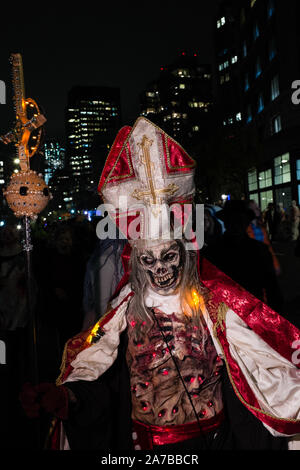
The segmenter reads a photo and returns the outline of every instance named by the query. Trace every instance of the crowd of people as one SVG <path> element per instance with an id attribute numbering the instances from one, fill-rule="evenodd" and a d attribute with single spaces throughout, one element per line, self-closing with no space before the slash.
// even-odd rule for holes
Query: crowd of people
<path id="1" fill-rule="evenodd" d="M 299 208 L 294 200 L 293 200 L 291 205 L 288 209 L 284 209 L 282 202 L 274 206 L 274 203 L 269 203 L 266 210 L 262 214 L 262 221 L 265 225 L 267 229 L 268 233 L 270 239 L 274 241 L 286 241 L 290 240 L 295 241 L 299 238 L 299 228 L 300 212 Z"/>
<path id="2" fill-rule="evenodd" d="M 96 235 L 96 220 L 92 223 L 85 218 L 76 217 L 65 221 L 61 221 L 46 225 L 41 221 L 35 222 L 32 227 L 33 250 L 32 255 L 33 276 L 32 280 L 33 302 L 37 322 L 39 379 L 53 381 L 57 377 L 65 343 L 69 338 L 93 325 L 105 312 L 108 303 L 123 275 L 121 256 L 126 240 L 99 240 Z M 263 213 L 254 201 L 232 201 L 226 201 L 224 206 L 206 204 L 204 214 L 204 246 L 201 254 L 238 283 L 278 312 L 283 313 L 283 296 L 279 287 L 280 264 L 273 249 L 273 241 L 292 241 L 295 245 L 295 255 L 299 257 L 299 226 L 300 210 L 294 202 L 290 210 L 284 211 L 282 207 L 270 203 Z M 7 379 L 10 384 L 10 390 L 4 391 L 11 400 L 17 400 L 17 392 L 24 381 L 31 379 L 28 364 L 33 359 L 25 353 L 30 335 L 30 321 L 27 304 L 26 265 L 21 241 L 22 233 L 13 226 L 7 225 L 0 230 L 0 336 L 7 344 L 7 361 L 13 364 L 8 373 Z M 23 411 L 17 408 L 17 414 Z"/>

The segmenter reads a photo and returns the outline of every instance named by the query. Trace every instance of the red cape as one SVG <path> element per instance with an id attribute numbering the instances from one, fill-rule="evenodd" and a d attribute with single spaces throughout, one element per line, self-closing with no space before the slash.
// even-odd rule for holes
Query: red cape
<path id="1" fill-rule="evenodd" d="M 300 340 L 300 330 L 265 304 L 252 295 L 205 259 L 198 250 L 198 271 L 201 282 L 207 288 L 206 307 L 214 326 L 214 330 L 224 354 L 228 374 L 235 393 L 244 406 L 261 421 L 280 433 L 288 435 L 300 434 L 300 420 L 278 418 L 262 410 L 253 392 L 238 365 L 231 355 L 226 335 L 225 317 L 222 312 L 228 308 L 232 310 L 261 338 L 273 349 L 290 362 L 295 349 L 291 347 L 295 340 Z M 57 381 L 58 386 L 65 381 L 72 370 L 71 363 L 80 351 L 90 346 L 87 340 L 93 329 L 93 327 L 88 330 L 80 333 L 67 342 L 64 351 L 60 376 Z M 129 281 L 129 262 L 131 249 L 128 243 L 124 249 L 122 256 L 124 271 L 125 273 L 114 295 L 115 298 L 120 291 Z M 114 315 L 117 308 L 110 311 L 98 321 L 97 328 L 101 329 Z M 130 293 L 122 302 L 126 302 L 134 293 Z M 58 428 L 53 429 L 53 436 L 55 438 Z"/>

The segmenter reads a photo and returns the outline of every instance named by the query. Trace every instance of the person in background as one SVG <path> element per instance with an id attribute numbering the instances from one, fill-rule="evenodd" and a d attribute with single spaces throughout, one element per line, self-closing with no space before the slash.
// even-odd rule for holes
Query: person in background
<path id="1" fill-rule="evenodd" d="M 214 242 L 220 238 L 225 230 L 223 222 L 217 218 L 217 206 L 205 205 L 204 210 L 204 242 L 206 246 Z M 221 210 L 221 208 L 218 209 Z"/>
<path id="2" fill-rule="evenodd" d="M 293 200 L 292 203 L 290 210 L 291 230 L 291 235 L 292 241 L 296 241 L 299 235 L 299 227 L 300 211 L 297 205 L 295 200 Z"/>
<path id="3" fill-rule="evenodd" d="M 276 239 L 278 232 L 279 227 L 281 220 L 281 216 L 279 211 L 275 207 L 273 203 L 269 203 L 267 207 L 267 209 L 264 214 L 264 222 L 265 222 L 269 238 L 271 243 Z"/>
<path id="4" fill-rule="evenodd" d="M 252 210 L 255 214 L 255 218 L 251 221 L 247 229 L 247 234 L 252 238 L 258 241 L 262 242 L 266 244 L 272 256 L 274 268 L 277 275 L 280 275 L 281 271 L 280 266 L 278 259 L 275 254 L 270 242 L 266 229 L 262 221 L 261 211 L 255 200 L 250 200 L 248 203 L 248 208 Z"/>
<path id="5" fill-rule="evenodd" d="M 52 245 L 46 255 L 45 264 L 46 270 L 43 276 L 43 295 L 45 302 L 45 314 L 47 323 L 56 327 L 58 333 L 60 348 L 63 350 L 65 343 L 69 337 L 81 331 L 83 315 L 82 303 L 83 295 L 83 285 L 85 265 L 80 246 L 75 243 L 74 235 L 71 227 L 66 224 L 60 223 L 55 229 L 53 235 Z"/>
<path id="6" fill-rule="evenodd" d="M 249 237 L 247 233 L 247 229 L 250 223 L 255 217 L 253 210 L 249 209 L 245 200 L 230 200 L 225 203 L 223 210 L 218 213 L 218 218 L 224 221 L 226 230 L 220 240 L 202 249 L 202 255 L 222 271 L 256 297 L 268 305 L 277 312 L 281 312 L 283 307 L 283 301 L 275 272 L 271 254 L 267 246 L 262 242 Z"/>
<path id="7" fill-rule="evenodd" d="M 18 392 L 21 385 L 24 381 L 30 360 L 30 353 L 28 345 L 30 317 L 27 302 L 26 262 L 20 238 L 20 233 L 15 226 L 8 224 L 1 228 L 0 233 L 0 341 L 1 345 L 0 368 L 0 413 L 1 417 L 0 448 L 12 448 L 14 443 L 20 441 L 25 443 L 28 436 L 24 434 L 24 418 L 18 399 Z M 36 290 L 34 285 L 32 291 L 34 305 L 36 298 Z"/>
<path id="8" fill-rule="evenodd" d="M 18 231 L 13 226 L 7 225 L 1 229 L 0 236 L 0 330 L 5 330 L 14 331 L 19 328 L 23 328 L 27 325 L 28 319 L 26 291 L 26 281 L 25 260 Z"/>
<path id="9" fill-rule="evenodd" d="M 108 238 L 104 240 L 98 240 L 96 247 L 87 264 L 84 281 L 83 300 L 83 305 L 84 315 L 82 329 L 84 331 L 96 323 L 99 319 L 107 310 L 107 306 L 110 299 L 114 293 L 124 273 L 122 263 L 121 255 L 124 247 L 127 241 L 126 239 L 118 239 L 112 240 Z"/>

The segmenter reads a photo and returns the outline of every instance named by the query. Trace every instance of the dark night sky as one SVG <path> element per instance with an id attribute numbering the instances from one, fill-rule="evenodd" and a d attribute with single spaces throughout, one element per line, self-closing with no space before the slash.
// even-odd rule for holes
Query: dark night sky
<path id="1" fill-rule="evenodd" d="M 10 129 L 12 117 L 10 98 L 10 70 L 9 57 L 11 52 L 21 52 L 23 59 L 25 79 L 26 95 L 33 98 L 44 107 L 47 119 L 46 134 L 50 137 L 64 138 L 64 108 L 66 104 L 67 93 L 73 85 L 115 86 L 121 88 L 123 122 L 130 124 L 139 114 L 138 95 L 148 82 L 158 77 L 161 66 L 167 65 L 183 50 L 197 52 L 203 62 L 211 62 L 214 1 L 197 0 L 178 3 L 166 1 L 156 2 L 108 2 L 109 5 L 94 7 L 76 14 L 76 9 L 68 15 L 50 12 L 40 16 L 31 16 L 27 10 L 26 17 L 18 16 L 14 24 L 9 18 L 2 21 L 0 56 L 0 78 L 6 82 L 8 91 L 7 105 L 0 105 L 0 134 Z"/>

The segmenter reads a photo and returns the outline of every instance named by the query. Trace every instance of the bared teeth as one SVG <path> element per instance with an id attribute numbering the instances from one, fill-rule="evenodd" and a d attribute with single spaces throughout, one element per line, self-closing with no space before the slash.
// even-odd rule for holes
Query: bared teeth
<path id="1" fill-rule="evenodd" d="M 160 283 L 165 282 L 171 279 L 172 277 L 172 275 L 170 274 L 166 274 L 168 275 L 158 277 L 157 275 L 155 278 L 156 282 Z"/>

